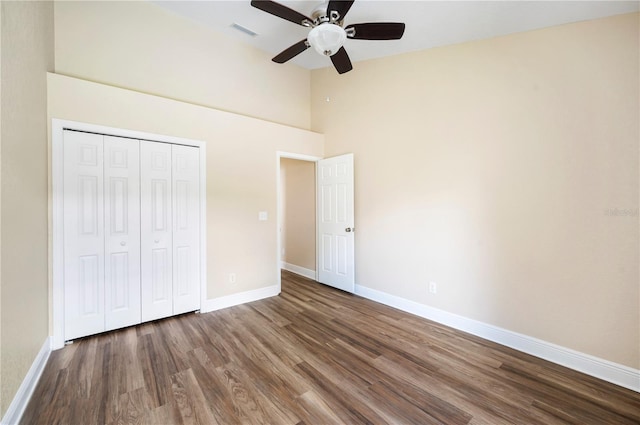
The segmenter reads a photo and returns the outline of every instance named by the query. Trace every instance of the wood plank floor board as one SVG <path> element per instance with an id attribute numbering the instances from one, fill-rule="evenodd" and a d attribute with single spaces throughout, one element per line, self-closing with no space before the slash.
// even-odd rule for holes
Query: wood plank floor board
<path id="1" fill-rule="evenodd" d="M 215 418 L 209 407 L 201 388 L 195 377 L 192 369 L 188 369 L 177 373 L 172 376 L 172 395 L 178 407 L 183 423 L 195 425 L 204 423 L 214 425 L 219 423 Z"/>
<path id="2" fill-rule="evenodd" d="M 328 405 L 325 399 L 312 390 L 309 390 L 300 396 L 296 401 L 301 414 L 305 419 L 300 424 L 338 424 L 342 422 L 333 411 L 332 407 Z"/>
<path id="3" fill-rule="evenodd" d="M 208 333 L 209 338 L 204 341 L 204 346 L 196 348 L 203 350 L 209 360 L 215 367 L 219 367 L 230 362 L 232 358 L 232 354 L 228 350 L 221 335 L 217 330 L 217 323 L 213 327 L 210 322 L 201 321 L 197 324 L 202 333 Z"/>
<path id="4" fill-rule="evenodd" d="M 253 336 L 240 332 L 239 338 L 244 342 L 244 351 L 239 351 L 236 363 L 241 366 L 240 370 L 245 381 L 250 383 L 259 393 L 259 397 L 271 401 L 265 405 L 267 409 L 271 407 L 282 417 L 287 419 L 282 423 L 297 423 L 300 418 L 288 412 L 295 412 L 295 405 L 294 401 L 301 393 L 306 391 L 309 386 L 299 387 L 300 377 L 287 372 L 287 366 L 268 356 L 265 348 Z M 282 371 L 274 375 L 274 370 Z"/>
<path id="5" fill-rule="evenodd" d="M 242 369 L 235 365 L 230 364 L 218 371 L 225 379 L 229 395 L 231 396 L 237 411 L 242 412 L 241 416 L 247 419 L 242 422 L 253 424 L 266 424 L 271 422 L 284 424 L 290 422 L 284 422 L 278 413 L 268 401 L 263 399 L 255 385 L 255 380 L 246 376 Z"/>
<path id="6" fill-rule="evenodd" d="M 208 407 L 212 412 L 217 421 L 222 424 L 241 423 L 240 418 L 237 414 L 238 411 L 234 405 L 233 398 L 229 392 L 226 385 L 226 380 L 220 372 L 223 367 L 215 367 L 209 360 L 204 350 L 197 349 L 190 353 L 192 360 L 193 373 L 201 388 Z"/>
<path id="7" fill-rule="evenodd" d="M 303 362 L 296 366 L 302 376 L 306 377 L 314 386 L 316 390 L 327 402 L 340 419 L 341 423 L 376 424 L 388 423 L 367 404 L 361 402 L 355 398 L 353 392 L 344 390 L 346 386 L 344 378 L 339 372 L 332 370 L 328 373 L 319 371 L 307 362 Z"/>
<path id="8" fill-rule="evenodd" d="M 67 396 L 71 395 L 67 388 L 68 369 L 62 369 L 56 372 L 51 374 L 45 379 L 44 375 L 38 384 L 47 389 L 42 393 L 42 397 L 38 402 L 41 408 L 41 416 L 46 417 L 55 418 L 52 422 L 61 423 L 66 423 L 64 414 L 68 405 L 71 401 L 64 397 L 59 396 L 63 391 Z"/>
<path id="9" fill-rule="evenodd" d="M 138 345 L 137 356 L 141 364 L 145 387 L 148 391 L 154 402 L 154 407 L 160 407 L 169 402 L 169 397 L 167 393 L 170 386 L 171 374 L 176 372 L 176 369 L 170 365 L 168 359 L 164 353 L 166 347 L 159 341 L 154 338 L 154 334 L 146 334 L 141 337 L 141 344 Z M 160 343 L 159 347 L 155 344 Z"/>
<path id="10" fill-rule="evenodd" d="M 299 376 L 293 372 L 289 366 L 281 361 L 281 359 L 272 352 L 253 334 L 247 331 L 240 336 L 245 343 L 246 357 L 244 353 L 240 354 L 246 359 L 241 360 L 243 365 L 250 367 L 253 372 L 252 376 L 262 377 L 266 386 L 265 392 L 278 396 L 278 392 L 286 392 L 288 397 L 283 397 L 287 400 L 292 397 L 295 398 L 308 391 L 310 387 L 305 382 L 301 381 Z M 273 373 L 274 370 L 279 372 L 276 374 Z"/>
<path id="11" fill-rule="evenodd" d="M 604 423 L 627 424 L 631 425 L 639 423 L 638 414 L 640 411 L 630 412 L 625 409 L 622 403 L 619 409 L 616 402 L 616 410 L 612 411 L 602 399 L 586 397 L 583 393 L 573 391 L 569 393 L 565 390 L 549 384 L 541 380 L 534 376 L 530 375 L 526 371 L 519 369 L 509 368 L 516 376 L 512 381 L 513 385 L 520 391 L 526 391 L 534 396 L 536 400 L 545 402 L 549 404 L 561 401 L 571 402 L 571 407 L 565 410 L 570 414 L 588 421 L 587 423 Z M 509 367 L 503 364 L 504 369 Z"/>
<path id="12" fill-rule="evenodd" d="M 431 374 L 418 374 L 414 371 L 405 367 L 400 363 L 391 361 L 382 357 L 374 362 L 375 368 L 397 378 L 405 386 L 412 386 L 416 388 L 428 388 L 432 394 L 437 394 L 438 398 L 454 406 L 464 406 L 464 411 L 473 417 L 470 423 L 498 425 L 505 425 L 514 423 L 504 419 L 485 408 L 482 404 L 471 398 L 464 392 L 464 388 L 457 388 L 453 387 L 439 376 Z"/>
<path id="13" fill-rule="evenodd" d="M 283 328 L 267 328 L 259 326 L 249 326 L 248 329 L 255 338 L 260 341 L 262 345 L 270 356 L 278 358 L 281 363 L 287 367 L 291 368 L 304 360 L 300 356 L 300 352 L 299 347 L 291 337 L 287 330 Z"/>
<path id="14" fill-rule="evenodd" d="M 400 410 L 394 407 L 392 411 L 409 412 L 414 411 L 410 415 L 406 415 L 403 421 L 408 423 L 413 421 L 417 418 L 421 418 L 421 423 L 433 422 L 437 424 L 446 423 L 454 425 L 460 425 L 467 424 L 470 420 L 472 416 L 453 405 L 426 391 L 410 386 L 405 386 L 400 383 L 388 382 L 381 381 L 372 386 L 371 391 L 380 395 L 380 399 L 389 401 L 394 400 L 394 404 L 399 403 Z M 409 407 L 402 407 L 403 404 Z"/>
<path id="15" fill-rule="evenodd" d="M 438 397 L 425 393 L 423 397 L 413 398 L 409 394 L 415 394 L 419 389 L 374 366 L 374 361 L 353 347 L 338 339 L 332 344 L 328 345 L 333 349 L 325 353 L 325 364 L 333 369 L 342 368 L 350 373 L 343 375 L 343 379 L 348 379 L 353 386 L 351 394 L 356 394 L 364 402 L 368 402 L 379 415 L 383 417 L 390 423 L 443 423 L 438 420 L 438 412 L 443 409 L 448 411 L 449 424 L 468 423 L 469 418 L 459 419 L 466 415 L 455 407 Z M 399 391 L 389 390 L 392 388 L 403 388 Z"/>
<path id="16" fill-rule="evenodd" d="M 530 405 L 533 401 L 533 397 L 529 394 L 516 391 L 514 387 L 508 380 L 504 379 L 506 374 L 499 366 L 487 365 L 481 361 L 475 361 L 471 361 L 463 356 L 445 351 L 441 351 L 436 348 L 431 347 L 429 354 L 441 366 L 436 376 L 443 376 L 443 380 L 451 382 L 457 381 L 462 382 L 469 382 L 471 387 L 486 390 L 498 401 L 498 404 L 507 404 L 514 403 L 519 406 L 524 405 Z"/>
<path id="17" fill-rule="evenodd" d="M 22 424 L 92 425 L 169 424 L 262 424 L 303 425 L 354 424 L 548 425 L 559 424 L 640 424 L 640 394 L 465 333 L 320 284 L 288 272 L 283 272 L 280 296 L 205 314 L 187 314 L 78 340 L 73 344 L 52 353 L 23 417 Z"/>
<path id="18" fill-rule="evenodd" d="M 117 398 L 117 402 L 110 406 L 111 412 L 108 412 L 105 423 L 110 424 L 139 424 L 152 408 L 153 404 L 147 392 L 143 387 L 138 389 L 122 394 Z"/>
<path id="19" fill-rule="evenodd" d="M 281 327 L 285 326 L 291 323 L 285 316 L 278 311 L 278 306 L 276 305 L 273 309 L 268 303 L 252 303 L 246 308 L 250 308 L 276 326 Z"/>

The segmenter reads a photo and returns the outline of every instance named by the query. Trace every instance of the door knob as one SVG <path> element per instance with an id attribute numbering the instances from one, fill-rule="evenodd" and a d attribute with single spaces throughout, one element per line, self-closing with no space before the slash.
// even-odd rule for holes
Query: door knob
<path id="1" fill-rule="evenodd" d="M 120 244 L 121 246 L 125 246 L 126 244 L 126 242 L 125 241 L 121 241 Z"/>
<path id="2" fill-rule="evenodd" d="M 353 229 L 349 227 L 345 229 L 345 232 L 350 233 L 348 232 L 352 232 Z"/>
<path id="3" fill-rule="evenodd" d="M 156 242 L 156 244 L 160 242 L 159 239 L 155 239 L 154 242 L 155 244 Z"/>

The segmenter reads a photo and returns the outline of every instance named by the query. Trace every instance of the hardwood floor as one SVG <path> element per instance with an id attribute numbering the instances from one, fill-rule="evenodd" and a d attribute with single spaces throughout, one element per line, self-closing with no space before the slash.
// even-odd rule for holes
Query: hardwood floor
<path id="1" fill-rule="evenodd" d="M 640 394 L 414 316 L 325 286 L 284 271 L 281 296 L 210 313 L 184 315 L 80 340 L 52 354 L 23 418 L 22 424 L 355 424 L 640 424 Z"/>

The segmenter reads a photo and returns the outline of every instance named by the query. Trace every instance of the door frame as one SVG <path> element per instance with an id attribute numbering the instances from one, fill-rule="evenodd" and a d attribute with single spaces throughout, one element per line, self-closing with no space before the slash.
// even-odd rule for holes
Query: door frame
<path id="1" fill-rule="evenodd" d="M 276 204 L 276 221 L 277 247 L 276 264 L 278 293 L 281 293 L 281 279 L 282 249 L 282 233 L 280 227 L 280 220 L 282 216 L 281 205 L 282 194 L 281 193 L 281 159 L 284 158 L 310 162 L 314 163 L 314 168 L 318 160 L 324 159 L 321 157 L 282 151 L 276 151 Z M 317 280 L 318 275 L 317 266 L 317 239 L 316 242 L 316 256 L 315 279 Z M 315 218 L 315 232 L 317 236 L 317 209 L 316 207 Z M 314 172 L 314 199 L 317 184 L 316 183 L 316 178 Z"/>
<path id="2" fill-rule="evenodd" d="M 50 316 L 52 323 L 51 349 L 55 350 L 64 347 L 64 294 L 63 209 L 63 153 L 63 139 L 64 130 L 73 130 L 112 136 L 198 147 L 199 152 L 200 198 L 200 309 L 204 305 L 207 299 L 206 234 L 206 143 L 202 141 L 92 124 L 54 118 L 51 122 L 51 131 L 50 135 L 51 145 L 51 230 L 49 238 L 51 268 L 51 303 L 52 311 Z"/>

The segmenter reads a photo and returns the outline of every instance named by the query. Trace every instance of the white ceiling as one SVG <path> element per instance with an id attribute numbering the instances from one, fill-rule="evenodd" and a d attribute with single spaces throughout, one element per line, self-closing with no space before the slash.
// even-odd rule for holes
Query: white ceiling
<path id="1" fill-rule="evenodd" d="M 345 20 L 345 24 L 369 22 L 406 22 L 406 29 L 403 39 L 395 41 L 381 41 L 347 40 L 345 46 L 353 62 L 446 45 L 487 38 L 574 22 L 639 11 L 640 1 L 450 1 L 356 0 Z M 213 1 L 152 1 L 156 4 L 177 14 L 201 23 L 217 31 L 274 55 L 306 37 L 308 29 L 279 18 L 252 7 L 249 0 Z M 313 69 L 331 66 L 330 60 L 318 54 L 311 48 L 290 61 L 304 68 Z M 293 1 L 285 0 L 279 2 L 308 16 L 323 1 L 303 0 Z M 259 34 L 252 37 L 231 27 L 234 22 Z"/>

